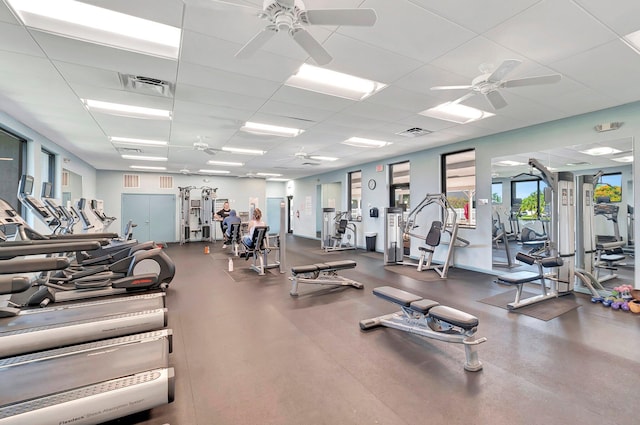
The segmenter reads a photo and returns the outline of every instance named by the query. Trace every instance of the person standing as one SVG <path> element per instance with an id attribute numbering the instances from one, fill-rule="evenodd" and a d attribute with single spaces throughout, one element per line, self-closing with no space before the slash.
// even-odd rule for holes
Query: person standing
<path id="1" fill-rule="evenodd" d="M 226 228 L 224 224 L 224 219 L 228 217 L 231 211 L 228 200 L 222 204 L 223 205 L 222 209 L 221 209 L 215 213 L 214 218 L 215 220 L 220 221 L 220 225 L 222 232 L 224 236 L 226 232 Z"/>

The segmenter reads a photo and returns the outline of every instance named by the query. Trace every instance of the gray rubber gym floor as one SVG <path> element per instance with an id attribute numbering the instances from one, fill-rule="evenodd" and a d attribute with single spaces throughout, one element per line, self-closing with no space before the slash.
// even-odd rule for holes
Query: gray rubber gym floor
<path id="1" fill-rule="evenodd" d="M 340 273 L 365 284 L 364 290 L 349 288 L 330 290 L 303 284 L 299 298 L 289 297 L 289 276 L 270 269 L 264 277 L 248 269 L 250 262 L 236 258 L 233 272 L 227 272 L 228 253 L 222 250 L 220 241 L 212 245 L 210 255 L 203 254 L 204 244 L 195 243 L 167 248 L 176 263 L 177 274 L 168 292 L 169 324 L 174 333 L 172 361 L 176 372 L 176 398 L 174 403 L 112 423 L 189 425 L 338 424 L 528 424 L 636 424 L 640 383 L 640 316 L 592 304 L 586 294 L 571 295 L 579 306 L 547 322 L 478 301 L 513 289 L 493 283 L 493 276 L 452 268 L 446 281 L 438 278 L 434 272 L 422 272 L 419 280 L 382 265 L 382 255 L 357 251 L 323 254 L 317 241 L 288 237 L 287 266 L 345 259 L 357 260 L 357 268 Z M 477 348 L 485 369 L 477 373 L 463 370 L 464 347 L 385 328 L 361 332 L 358 321 L 398 310 L 397 306 L 373 296 L 372 288 L 388 284 L 473 314 L 480 320 L 478 335 L 489 339 Z"/>

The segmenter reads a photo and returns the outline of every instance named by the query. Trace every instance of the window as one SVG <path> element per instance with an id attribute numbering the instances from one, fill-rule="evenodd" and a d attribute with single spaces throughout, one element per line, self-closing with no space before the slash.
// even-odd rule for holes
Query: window
<path id="1" fill-rule="evenodd" d="M 612 173 L 610 174 L 603 174 L 596 185 L 595 184 L 594 193 L 595 201 L 598 202 L 598 200 L 608 203 L 621 202 L 622 200 L 622 173 Z M 605 201 L 607 197 L 609 201 Z"/>
<path id="2" fill-rule="evenodd" d="M 0 129 L 0 198 L 5 200 L 15 209 L 20 212 L 21 211 L 17 197 L 18 184 L 21 176 L 25 171 L 26 146 L 27 142 L 14 135 Z"/>
<path id="3" fill-rule="evenodd" d="M 41 149 L 41 173 L 42 183 L 47 182 L 51 184 L 54 189 L 55 187 L 55 154 L 50 152 L 45 149 Z M 38 190 L 34 190 L 35 196 L 40 194 Z"/>
<path id="4" fill-rule="evenodd" d="M 445 154 L 441 158 L 442 182 L 442 191 L 446 196 L 449 203 L 456 212 L 458 225 L 475 228 L 476 221 L 475 212 L 475 189 L 476 185 L 475 164 L 475 149 L 468 150 Z"/>
<path id="5" fill-rule="evenodd" d="M 522 220 L 537 220 L 549 214 L 545 209 L 544 188 L 548 186 L 543 180 L 539 179 L 528 179 L 530 180 L 512 181 L 511 186 L 511 199 L 512 211 L 518 211 L 518 217 Z"/>
<path id="6" fill-rule="evenodd" d="M 348 196 L 350 208 L 350 219 L 353 220 L 360 221 L 362 217 L 361 203 L 362 195 L 362 171 L 354 171 L 348 173 Z"/>
<path id="7" fill-rule="evenodd" d="M 410 164 L 408 161 L 389 165 L 390 196 L 390 206 L 403 208 L 403 211 L 408 212 L 410 208 Z"/>
<path id="8" fill-rule="evenodd" d="M 503 184 L 500 182 L 494 183 L 496 182 L 492 183 L 492 203 L 495 204 L 502 204 L 503 200 L 502 192 L 503 188 Z"/>

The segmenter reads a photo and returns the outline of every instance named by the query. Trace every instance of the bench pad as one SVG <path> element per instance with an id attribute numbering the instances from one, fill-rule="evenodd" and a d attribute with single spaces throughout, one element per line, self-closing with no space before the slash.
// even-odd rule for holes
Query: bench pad
<path id="1" fill-rule="evenodd" d="M 357 264 L 356 261 L 352 260 L 341 260 L 337 261 L 328 262 L 324 263 L 332 269 L 342 269 L 355 268 Z"/>
<path id="2" fill-rule="evenodd" d="M 312 273 L 318 271 L 318 269 L 317 265 L 305 265 L 301 266 L 295 266 L 291 268 L 291 271 L 294 275 L 306 273 Z"/>
<path id="3" fill-rule="evenodd" d="M 432 317 L 443 321 L 467 330 L 473 329 L 478 326 L 478 320 L 476 317 L 469 314 L 453 308 L 439 305 L 430 309 L 429 314 Z"/>
<path id="4" fill-rule="evenodd" d="M 318 263 L 310 265 L 295 266 L 290 269 L 293 275 L 301 274 L 306 273 L 311 273 L 319 271 L 336 270 L 355 268 L 357 264 L 354 260 L 342 260 L 338 261 L 335 261 L 323 263 Z"/>
<path id="5" fill-rule="evenodd" d="M 522 284 L 534 281 L 542 278 L 541 274 L 525 271 L 520 272 L 511 273 L 499 276 L 497 278 L 499 282 L 510 284 Z"/>
<path id="6" fill-rule="evenodd" d="M 410 308 L 415 311 L 419 312 L 423 314 L 427 314 L 430 310 L 431 308 L 436 306 L 440 304 L 436 301 L 431 300 L 427 299 L 421 299 L 421 300 L 410 303 Z"/>
<path id="7" fill-rule="evenodd" d="M 384 286 L 373 289 L 373 293 L 376 295 L 384 299 L 406 307 L 409 307 L 411 303 L 416 302 L 422 300 L 422 297 L 399 289 L 388 286 Z"/>

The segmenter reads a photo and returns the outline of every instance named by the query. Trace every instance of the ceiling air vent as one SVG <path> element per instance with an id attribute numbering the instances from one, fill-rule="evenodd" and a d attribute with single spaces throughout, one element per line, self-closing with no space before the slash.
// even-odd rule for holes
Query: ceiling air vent
<path id="1" fill-rule="evenodd" d="M 432 133 L 432 131 L 420 128 L 414 127 L 401 132 L 397 133 L 396 134 L 401 136 L 413 138 L 425 135 Z"/>
<path id="2" fill-rule="evenodd" d="M 120 79 L 125 90 L 132 91 L 132 92 L 162 96 L 172 98 L 174 90 L 173 83 L 166 81 L 154 78 L 136 75 L 123 74 L 119 74 Z"/>

